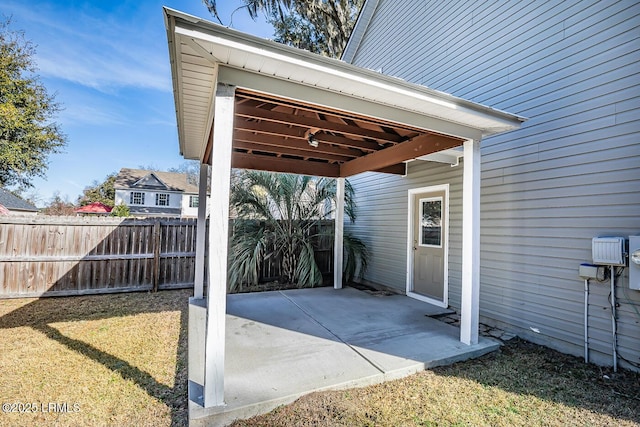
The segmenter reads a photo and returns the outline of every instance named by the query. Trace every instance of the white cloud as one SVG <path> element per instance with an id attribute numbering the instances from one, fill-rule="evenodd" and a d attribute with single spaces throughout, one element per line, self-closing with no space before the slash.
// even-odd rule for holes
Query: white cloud
<path id="1" fill-rule="evenodd" d="M 16 3 L 9 2 L 8 8 L 19 28 L 25 28 L 27 39 L 32 39 L 37 45 L 36 59 L 40 76 L 65 80 L 108 93 L 115 90 L 131 88 L 153 89 L 168 92 L 172 91 L 162 20 L 148 18 L 141 21 L 121 12 L 119 17 L 101 10 L 89 10 L 63 9 L 46 4 L 38 7 L 37 13 L 32 8 Z"/>
<path id="2" fill-rule="evenodd" d="M 103 108 L 94 107 L 83 104 L 74 103 L 68 107 L 66 107 L 60 115 L 60 120 L 59 120 L 64 127 L 80 124 L 99 125 L 103 126 L 114 125 L 122 125 L 127 124 L 127 120 L 116 112 L 110 111 Z"/>

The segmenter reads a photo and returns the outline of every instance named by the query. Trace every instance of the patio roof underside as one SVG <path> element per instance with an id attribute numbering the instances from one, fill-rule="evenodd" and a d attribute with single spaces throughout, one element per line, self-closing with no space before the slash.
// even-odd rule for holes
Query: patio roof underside
<path id="1" fill-rule="evenodd" d="M 405 175 L 405 162 L 433 153 L 461 146 L 465 140 L 479 140 L 484 136 L 518 127 L 523 119 L 516 116 L 342 62 L 251 36 L 165 8 L 181 152 L 184 157 L 210 163 L 216 94 L 219 84 L 235 87 L 235 104 L 233 120 L 232 167 L 345 178 L 367 170 Z"/>
<path id="2" fill-rule="evenodd" d="M 313 105 L 309 105 L 244 89 L 237 88 L 235 98 L 235 113 L 233 141 L 232 167 L 333 177 L 348 176 L 365 171 L 375 171 L 405 175 L 405 161 L 423 155 L 450 148 L 460 146 L 464 140 L 419 129 Z M 207 160 L 210 152 L 209 145 L 204 156 Z"/>

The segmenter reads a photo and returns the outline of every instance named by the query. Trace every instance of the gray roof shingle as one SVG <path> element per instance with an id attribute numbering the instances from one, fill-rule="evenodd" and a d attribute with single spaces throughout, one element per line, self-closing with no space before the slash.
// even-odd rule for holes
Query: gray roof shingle
<path id="1" fill-rule="evenodd" d="M 7 190 L 0 187 L 0 204 L 6 207 L 7 209 L 15 211 L 22 211 L 37 212 L 38 210 L 35 205 L 26 201 Z"/>
<path id="2" fill-rule="evenodd" d="M 154 171 L 138 169 L 122 168 L 116 178 L 114 185 L 115 189 L 127 189 L 131 188 L 150 189 L 159 189 L 158 182 L 150 177 L 151 174 L 166 185 L 168 191 L 177 191 L 194 194 L 198 194 L 198 186 L 189 182 L 187 174 L 179 173 Z"/>

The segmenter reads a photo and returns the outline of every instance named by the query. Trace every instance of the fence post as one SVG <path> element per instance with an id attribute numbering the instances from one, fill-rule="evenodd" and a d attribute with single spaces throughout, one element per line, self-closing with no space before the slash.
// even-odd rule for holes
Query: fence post
<path id="1" fill-rule="evenodd" d="M 161 233 L 161 228 L 160 219 L 157 219 L 153 225 L 153 257 L 153 271 L 152 278 L 153 292 L 157 292 L 158 290 L 160 275 L 160 255 Z"/>

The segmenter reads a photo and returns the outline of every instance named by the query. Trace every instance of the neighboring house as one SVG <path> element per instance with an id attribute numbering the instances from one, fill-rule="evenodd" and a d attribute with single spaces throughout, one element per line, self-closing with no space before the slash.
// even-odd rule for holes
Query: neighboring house
<path id="1" fill-rule="evenodd" d="M 117 176 L 114 184 L 115 192 L 115 205 L 125 204 L 129 207 L 131 215 L 138 216 L 192 217 L 197 217 L 199 199 L 197 183 L 189 182 L 188 174 L 122 168 Z"/>
<path id="2" fill-rule="evenodd" d="M 577 355 L 584 354 L 584 282 L 578 275 L 579 264 L 592 261 L 592 237 L 640 235 L 640 3 L 634 1 L 608 2 L 583 0 L 538 2 L 453 1 L 445 6 L 439 2 L 367 0 L 343 56 L 345 61 L 529 118 L 521 129 L 482 140 L 480 315 L 483 322 L 504 327 L 529 340 Z M 350 179 L 358 198 L 358 221 L 348 228 L 367 243 L 372 256 L 365 279 L 441 305 L 460 309 L 462 209 L 462 166 L 457 166 L 461 154 L 454 150 L 409 163 L 406 177 L 368 173 Z M 621 365 L 640 367 L 640 291 L 630 289 L 628 267 L 617 277 L 617 349 Z M 588 345 L 591 359 L 600 364 L 612 364 L 612 330 L 609 281 L 590 281 Z"/>
<path id="3" fill-rule="evenodd" d="M 32 203 L 28 202 L 16 195 L 5 189 L 0 188 L 0 206 L 3 206 L 8 211 L 10 215 L 35 215 L 38 213 L 38 209 Z"/>

